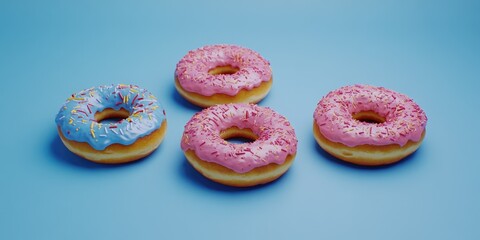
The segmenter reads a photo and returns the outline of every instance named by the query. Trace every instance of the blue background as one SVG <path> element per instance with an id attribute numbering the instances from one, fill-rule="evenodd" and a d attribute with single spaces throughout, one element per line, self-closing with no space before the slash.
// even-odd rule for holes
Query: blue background
<path id="1" fill-rule="evenodd" d="M 405 0 L 401 1 L 281 1 L 242 0 L 234 1 L 4 1 L 0 1 L 0 81 L 1 130 L 0 185 L 0 239 L 322 239 L 480 239 L 480 159 L 478 155 L 480 104 L 477 93 L 480 89 L 480 5 L 478 1 Z M 184 101 L 175 91 L 173 77 L 175 65 L 189 50 L 215 43 L 237 44 L 256 50 L 270 61 L 274 74 L 274 84 L 269 95 L 260 105 L 271 107 L 288 118 L 295 128 L 300 142 L 295 164 L 281 179 L 269 185 L 247 189 L 230 188 L 207 181 L 188 165 L 179 146 L 183 126 L 198 109 Z M 388 167 L 364 168 L 341 163 L 318 148 L 312 134 L 313 112 L 319 99 L 333 89 L 356 82 L 386 87 L 408 95 L 425 110 L 429 119 L 425 141 L 417 152 L 403 161 Z M 153 92 L 166 108 L 169 124 L 166 138 L 158 150 L 144 160 L 129 164 L 108 166 L 90 163 L 70 153 L 58 139 L 54 118 L 68 95 L 86 88 L 111 83 L 134 83 Z"/>

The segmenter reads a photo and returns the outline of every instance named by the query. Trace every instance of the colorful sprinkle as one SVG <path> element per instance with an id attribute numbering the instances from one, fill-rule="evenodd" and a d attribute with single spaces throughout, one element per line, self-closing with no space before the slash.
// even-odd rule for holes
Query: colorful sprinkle
<path id="1" fill-rule="evenodd" d="M 188 52 L 179 62 L 176 67 L 175 76 L 179 83 L 185 90 L 207 96 L 220 93 L 232 96 L 236 95 L 242 89 L 250 90 L 255 87 L 257 87 L 263 82 L 271 81 L 272 74 L 269 62 L 262 57 L 259 53 L 249 49 L 232 45 L 210 45 Z M 213 75 L 209 73 L 210 70 L 222 66 L 234 66 L 240 69 L 235 74 L 221 74 Z"/>
<path id="2" fill-rule="evenodd" d="M 386 145 L 394 143 L 403 146 L 409 141 L 419 141 L 426 126 L 427 118 L 423 110 L 407 96 L 381 87 L 376 87 L 365 85 L 355 85 L 340 88 L 329 93 L 320 100 L 314 113 L 314 119 L 323 136 L 334 142 L 339 142 L 351 147 L 364 144 L 373 145 Z M 357 120 L 352 117 L 355 113 L 372 111 L 384 118 L 386 122 L 380 123 L 370 123 Z"/>
<path id="3" fill-rule="evenodd" d="M 55 120 L 61 131 L 65 133 L 70 132 L 67 139 L 80 142 L 85 142 L 97 150 L 102 150 L 111 144 L 118 143 L 125 145 L 130 145 L 139 138 L 149 134 L 159 128 L 164 119 L 163 110 L 150 92 L 132 85 L 123 85 L 113 85 L 101 86 L 84 90 L 72 95 L 61 108 Z M 135 121 L 123 121 L 106 125 L 95 122 L 95 114 L 108 108 L 111 108 L 118 111 L 122 108 L 130 112 L 134 113 Z M 130 101 L 130 94 L 135 93 L 135 96 L 131 95 L 134 100 Z"/>
<path id="4" fill-rule="evenodd" d="M 225 105 L 216 105 L 206 109 L 194 115 L 190 121 L 186 123 L 181 143 L 181 147 L 184 151 L 189 150 L 194 150 L 197 156 L 203 160 L 210 162 L 214 162 L 240 173 L 247 172 L 255 168 L 267 165 L 271 163 L 283 164 L 287 156 L 296 153 L 297 147 L 297 138 L 294 130 L 286 118 L 275 112 L 269 108 L 262 107 L 252 104 L 227 104 Z M 239 144 L 231 143 L 220 137 L 220 133 L 233 126 L 235 126 L 241 129 L 249 129 L 258 137 L 255 141 Z"/>

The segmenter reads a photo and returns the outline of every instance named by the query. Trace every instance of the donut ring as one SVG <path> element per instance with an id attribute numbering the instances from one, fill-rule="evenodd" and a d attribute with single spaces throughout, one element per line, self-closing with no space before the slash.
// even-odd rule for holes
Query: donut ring
<path id="1" fill-rule="evenodd" d="M 236 104 L 217 105 L 206 109 L 194 115 L 190 121 L 186 124 L 181 143 L 181 147 L 189 163 L 204 176 L 216 182 L 231 186 L 245 187 L 268 183 L 276 179 L 286 172 L 292 164 L 296 154 L 297 146 L 297 139 L 293 128 L 286 118 L 270 109 L 251 104 L 236 103 Z M 255 141 L 239 144 L 231 143 L 225 140 L 234 137 L 244 137 Z"/>
<path id="2" fill-rule="evenodd" d="M 329 93 L 320 100 L 314 113 L 314 123 L 313 127 L 314 135 L 318 143 L 325 151 L 338 158 L 351 163 L 370 166 L 390 164 L 400 160 L 417 150 L 424 138 L 427 118 L 424 112 L 413 100 L 402 94 L 384 88 L 365 85 L 355 85 L 340 88 Z"/>
<path id="3" fill-rule="evenodd" d="M 217 104 L 236 103 L 256 103 L 263 99 L 268 93 L 272 84 L 272 74 L 269 62 L 253 50 L 233 45 L 213 45 L 203 47 L 189 52 L 180 60 L 176 67 L 175 74 L 175 86 L 180 95 L 197 106 L 206 107 Z"/>
<path id="4" fill-rule="evenodd" d="M 72 95 L 67 100 L 60 110 L 55 119 L 59 135 L 65 146 L 74 153 L 90 161 L 101 163 L 122 163 L 136 160 L 148 155 L 159 146 L 165 135 L 167 124 L 164 110 L 153 95 L 147 91 L 136 86 L 119 84 L 115 85 L 101 86 L 84 90 Z M 100 121 L 111 118 L 125 118 L 119 121 L 104 124 Z"/>

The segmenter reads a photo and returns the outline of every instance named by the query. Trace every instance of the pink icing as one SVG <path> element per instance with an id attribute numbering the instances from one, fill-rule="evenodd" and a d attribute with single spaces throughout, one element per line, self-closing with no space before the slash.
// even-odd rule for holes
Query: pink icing
<path id="1" fill-rule="evenodd" d="M 180 84 L 186 91 L 193 92 L 206 96 L 220 93 L 232 96 L 236 95 L 242 89 L 250 90 L 255 87 L 257 87 L 263 82 L 269 81 L 272 77 L 272 74 L 269 62 L 253 50 L 233 45 L 214 45 L 203 47 L 189 52 L 180 60 L 176 67 L 175 76 L 178 80 Z M 232 74 L 222 74 L 212 75 L 208 71 L 220 66 L 229 65 L 240 69 L 237 72 Z"/>
<path id="2" fill-rule="evenodd" d="M 423 110 L 410 98 L 402 94 L 380 87 L 376 87 L 365 85 L 355 85 L 340 88 L 329 93 L 320 100 L 314 113 L 314 119 L 322 134 L 331 141 L 338 142 L 351 147 L 364 144 L 373 145 L 382 145 L 397 144 L 401 146 L 405 145 L 410 140 L 417 142 L 420 140 L 427 123 L 427 118 Z M 357 120 L 352 117 L 353 114 L 365 111 L 373 111 L 385 118 L 385 122 L 381 123 L 368 123 Z"/>
<path id="3" fill-rule="evenodd" d="M 184 150 L 193 150 L 199 158 L 205 161 L 219 164 L 240 173 L 245 173 L 255 168 L 267 165 L 271 163 L 283 164 L 288 154 L 295 154 L 297 149 L 297 139 L 293 128 L 287 119 L 269 108 L 262 107 L 252 104 L 245 104 L 241 103 L 235 104 L 217 105 L 206 109 L 194 115 L 190 121 L 186 124 L 180 147 Z M 258 139 L 252 142 L 239 144 L 230 143 L 220 137 L 220 132 L 234 126 L 242 129 L 247 128 L 257 135 Z"/>

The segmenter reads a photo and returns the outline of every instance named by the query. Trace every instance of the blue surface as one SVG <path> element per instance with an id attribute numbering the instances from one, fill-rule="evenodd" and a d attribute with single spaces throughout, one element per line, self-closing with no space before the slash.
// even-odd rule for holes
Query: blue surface
<path id="1" fill-rule="evenodd" d="M 480 103 L 477 97 L 480 89 L 480 5 L 478 1 L 317 1 L 202 1 L 4 1 L 0 1 L 0 96 L 2 136 L 0 143 L 2 150 L 0 172 L 0 239 L 207 239 L 465 239 L 480 239 L 480 160 L 478 156 Z M 198 109 L 185 102 L 174 90 L 173 74 L 176 63 L 188 50 L 215 43 L 237 44 L 256 50 L 271 62 L 275 80 L 271 93 L 260 105 L 271 107 L 288 118 L 296 129 L 299 145 L 296 161 L 287 174 L 273 184 L 249 189 L 238 189 L 221 186 L 203 178 L 187 164 L 179 145 L 184 125 Z M 331 90 L 354 83 L 363 83 L 386 87 L 411 96 L 425 111 L 429 119 L 426 139 L 418 152 L 400 163 L 383 168 L 364 168 L 340 163 L 318 148 L 312 135 L 313 110 L 321 97 Z M 54 118 L 63 102 L 70 94 L 86 88 L 111 83 L 128 83 L 137 84 L 153 92 L 166 108 L 169 125 L 165 141 L 156 152 L 140 162 L 116 166 L 97 165 L 76 157 L 63 146 L 56 132 Z"/>

